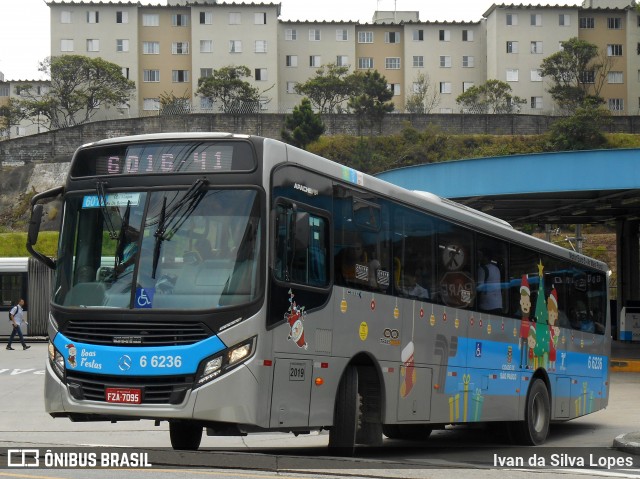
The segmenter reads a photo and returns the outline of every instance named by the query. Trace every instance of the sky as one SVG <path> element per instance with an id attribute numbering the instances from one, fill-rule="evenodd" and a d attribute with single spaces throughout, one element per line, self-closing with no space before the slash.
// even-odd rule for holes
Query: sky
<path id="1" fill-rule="evenodd" d="M 265 3 L 281 3 L 281 20 L 358 21 L 362 23 L 371 22 L 375 10 L 419 11 L 420 21 L 478 21 L 494 2 L 493 0 L 454 0 L 450 2 L 440 0 L 261 0 Z M 0 0 L 0 70 L 4 75 L 5 80 L 33 80 L 44 79 L 43 74 L 37 70 L 39 63 L 50 55 L 50 21 L 49 8 L 44 0 Z M 552 4 L 573 5 L 580 5 L 583 0 L 566 0 L 559 2 L 547 2 L 536 0 L 524 0 L 515 3 L 542 5 Z M 166 4 L 165 0 L 146 1 L 142 0 L 141 4 Z M 250 3 L 255 0 L 224 1 L 220 3 Z M 510 2 L 494 1 L 498 4 Z"/>

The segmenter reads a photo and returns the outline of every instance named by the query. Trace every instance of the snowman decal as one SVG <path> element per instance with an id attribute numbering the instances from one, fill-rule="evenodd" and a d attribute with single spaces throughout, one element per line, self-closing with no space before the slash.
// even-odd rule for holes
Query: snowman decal
<path id="1" fill-rule="evenodd" d="M 294 295 L 291 289 L 289 291 L 289 308 L 285 314 L 285 318 L 289 324 L 290 330 L 288 337 L 288 340 L 294 341 L 299 348 L 308 349 L 308 345 L 305 340 L 303 319 L 306 314 L 304 306 L 298 306 L 294 300 Z"/>

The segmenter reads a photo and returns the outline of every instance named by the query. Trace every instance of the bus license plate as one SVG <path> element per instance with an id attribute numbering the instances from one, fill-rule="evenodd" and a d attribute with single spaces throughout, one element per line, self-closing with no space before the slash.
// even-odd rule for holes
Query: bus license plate
<path id="1" fill-rule="evenodd" d="M 121 388 L 106 388 L 105 393 L 106 402 L 112 403 L 141 404 L 141 389 Z"/>

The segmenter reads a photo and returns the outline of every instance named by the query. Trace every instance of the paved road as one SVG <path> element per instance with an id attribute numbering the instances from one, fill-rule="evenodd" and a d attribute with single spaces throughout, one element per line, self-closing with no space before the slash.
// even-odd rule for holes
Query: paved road
<path id="1" fill-rule="evenodd" d="M 481 477 L 495 477 L 509 467 L 509 477 L 527 477 L 528 472 L 515 472 L 510 462 L 522 456 L 525 463 L 521 469 L 531 469 L 528 463 L 533 453 L 542 456 L 556 454 L 559 459 L 552 465 L 568 474 L 578 457 L 593 453 L 595 460 L 614 458 L 620 454 L 611 448 L 614 437 L 633 431 L 640 431 L 638 396 L 640 389 L 640 372 L 612 373 L 610 405 L 608 409 L 573 421 L 553 426 L 546 448 L 508 449 L 508 440 L 498 427 L 457 427 L 434 432 L 428 442 L 420 444 L 387 440 L 383 449 L 362 449 L 357 459 L 340 460 L 326 457 L 327 434 L 315 434 L 297 437 L 281 434 L 260 434 L 239 438 L 203 437 L 202 451 L 195 453 L 175 453 L 165 448 L 169 447 L 168 426 L 165 422 L 157 427 L 150 421 L 116 423 L 73 423 L 65 419 L 53 419 L 44 412 L 43 401 L 44 366 L 46 358 L 46 344 L 33 344 L 32 349 L 10 351 L 0 348 L 0 456 L 6 454 L 7 448 L 75 447 L 93 446 L 83 451 L 103 451 L 106 446 L 122 446 L 149 451 L 151 464 L 168 468 L 179 466 L 244 469 L 254 470 L 243 473 L 247 477 L 271 477 L 270 473 L 260 474 L 254 471 L 297 472 L 301 470 L 346 475 L 377 477 L 446 477 L 450 479 L 450 469 L 461 467 L 460 477 Z M 640 477 L 640 456 L 633 456 L 635 470 L 624 470 L 622 477 Z M 39 474 L 41 478 L 56 477 L 78 477 L 64 472 L 55 475 Z M 598 475 L 609 475 L 608 470 L 599 470 Z M 12 477 L 38 477 L 34 469 L 33 475 Z M 0 478 L 8 474 L 0 470 Z"/>

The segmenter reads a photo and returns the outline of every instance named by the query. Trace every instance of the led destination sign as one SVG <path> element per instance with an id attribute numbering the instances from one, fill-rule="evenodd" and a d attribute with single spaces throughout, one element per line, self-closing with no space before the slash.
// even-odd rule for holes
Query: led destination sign
<path id="1" fill-rule="evenodd" d="M 177 142 L 138 143 L 115 145 L 81 150 L 75 158 L 71 173 L 73 177 L 124 175 L 168 174 L 181 173 L 209 173 L 253 170 L 255 166 L 255 157 L 252 149 L 247 142 L 203 142 L 183 141 Z"/>

